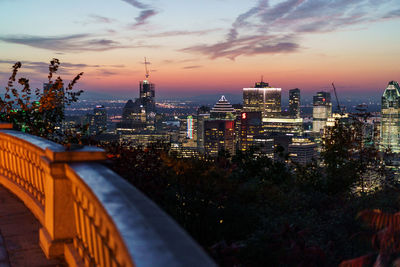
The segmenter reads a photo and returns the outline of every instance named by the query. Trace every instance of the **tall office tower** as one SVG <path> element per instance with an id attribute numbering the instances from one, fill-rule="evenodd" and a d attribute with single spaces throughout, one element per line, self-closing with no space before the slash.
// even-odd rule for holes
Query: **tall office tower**
<path id="1" fill-rule="evenodd" d="M 395 153 L 400 153 L 400 89 L 399 84 L 395 81 L 391 81 L 388 85 L 384 92 L 382 97 L 381 114 L 380 147 L 379 145 L 381 151 L 384 151 L 388 149 Z"/>
<path id="2" fill-rule="evenodd" d="M 105 107 L 102 105 L 97 105 L 94 109 L 94 121 L 96 132 L 96 134 L 103 132 L 107 129 L 107 113 Z"/>
<path id="3" fill-rule="evenodd" d="M 289 90 L 289 112 L 290 116 L 296 118 L 300 118 L 300 89 L 296 88 L 297 89 L 293 89 Z"/>
<path id="4" fill-rule="evenodd" d="M 241 151 L 245 151 L 249 149 L 251 147 L 255 145 L 254 140 L 255 136 L 259 136 L 262 132 L 262 117 L 261 112 L 242 112 L 241 114 L 240 127 L 240 131 L 239 138 L 240 136 L 239 144 L 239 148 Z"/>
<path id="5" fill-rule="evenodd" d="M 197 145 L 198 151 L 202 153 L 205 152 L 204 149 L 204 125 L 206 120 L 210 119 L 210 108 L 203 106 L 197 110 Z"/>
<path id="6" fill-rule="evenodd" d="M 149 71 L 147 67 L 150 63 L 150 61 L 149 63 L 145 57 L 145 63 L 144 61 L 145 69 L 145 80 L 141 81 L 139 85 L 140 85 L 140 93 L 139 97 L 141 105 L 144 107 L 148 118 L 152 118 L 155 117 L 156 110 L 155 107 L 155 99 L 154 101 L 155 93 L 155 85 L 149 81 Z"/>
<path id="7" fill-rule="evenodd" d="M 217 156 L 219 151 L 223 150 L 228 151 L 233 156 L 235 151 L 234 124 L 234 120 L 211 119 L 204 121 L 204 147 L 205 153 L 211 156 Z"/>
<path id="8" fill-rule="evenodd" d="M 226 96 L 222 95 L 218 102 L 217 102 L 211 110 L 210 113 L 211 118 L 214 119 L 234 119 L 235 117 L 235 111 L 233 107 L 225 97 Z"/>
<path id="9" fill-rule="evenodd" d="M 178 139 L 179 144 L 183 147 L 190 147 L 197 148 L 197 117 L 195 116 L 190 115 L 186 117 L 181 119 L 180 118 L 179 137 L 179 141 Z"/>
<path id="10" fill-rule="evenodd" d="M 313 96 L 313 132 L 318 133 L 325 127 L 328 119 L 332 114 L 332 106 L 330 94 L 329 92 L 317 92 L 317 96 Z"/>
<path id="11" fill-rule="evenodd" d="M 151 115 L 149 114 L 154 113 L 156 112 L 155 103 L 154 96 L 155 98 L 155 85 L 146 79 L 140 82 L 140 101 L 144 108 L 145 108 L 146 114 Z"/>
<path id="12" fill-rule="evenodd" d="M 243 88 L 243 111 L 247 112 L 260 111 L 265 118 L 270 117 L 279 117 L 281 112 L 281 88 L 274 88 L 270 87 L 268 83 L 262 81 L 257 83 L 256 83 L 254 88 Z"/>
<path id="13" fill-rule="evenodd" d="M 235 119 L 234 110 L 232 106 L 226 99 L 223 95 L 218 102 L 214 106 L 211 110 L 209 119 L 204 120 L 204 149 L 205 153 L 212 156 L 216 156 L 219 151 L 223 150 L 227 151 L 233 155 L 235 151 L 235 138 L 234 134 L 235 130 Z"/>
<path id="14" fill-rule="evenodd" d="M 243 108 L 243 105 L 241 104 L 232 104 L 233 107 L 235 112 L 235 150 L 240 149 L 240 138 L 241 124 L 241 120 Z"/>

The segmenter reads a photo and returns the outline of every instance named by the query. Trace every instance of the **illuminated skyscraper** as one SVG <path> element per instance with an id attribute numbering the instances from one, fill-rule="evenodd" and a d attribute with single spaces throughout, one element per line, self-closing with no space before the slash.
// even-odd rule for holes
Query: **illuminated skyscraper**
<path id="1" fill-rule="evenodd" d="M 210 112 L 211 118 L 216 119 L 234 119 L 235 117 L 234 112 L 235 114 L 235 111 L 233 107 L 225 97 L 226 96 L 222 95 L 218 102 L 217 102 L 211 110 Z"/>
<path id="2" fill-rule="evenodd" d="M 139 85 L 140 87 L 140 101 L 143 106 L 145 109 L 147 115 L 149 115 L 156 112 L 155 105 L 155 99 L 154 101 L 155 93 L 155 85 L 146 79 L 146 80 L 141 81 Z"/>
<path id="3" fill-rule="evenodd" d="M 262 132 L 262 119 L 261 112 L 242 112 L 241 114 L 240 129 L 240 133 L 239 148 L 241 151 L 245 151 L 249 149 L 250 147 L 255 145 L 254 140 L 255 136 L 259 136 Z"/>
<path id="4" fill-rule="evenodd" d="M 332 113 L 332 106 L 330 94 L 329 92 L 317 92 L 317 96 L 313 96 L 313 132 L 320 133 L 320 132 L 326 125 L 328 118 L 331 117 Z"/>
<path id="5" fill-rule="evenodd" d="M 399 84 L 395 81 L 391 81 L 388 85 L 384 92 L 382 97 L 381 116 L 380 144 L 380 150 L 384 151 L 388 149 L 395 153 L 400 153 L 400 89 Z"/>
<path id="6" fill-rule="evenodd" d="M 199 108 L 197 112 L 197 146 L 198 150 L 202 153 L 204 152 L 204 125 L 206 120 L 210 119 L 210 109 L 207 107 L 203 106 Z"/>
<path id="7" fill-rule="evenodd" d="M 296 118 L 300 118 L 300 91 L 297 87 L 296 89 L 293 89 L 289 90 L 289 112 L 290 116 Z"/>
<path id="8" fill-rule="evenodd" d="M 273 88 L 269 86 L 269 84 L 261 81 L 261 82 L 256 83 L 254 88 L 243 88 L 243 111 L 252 112 L 262 112 L 262 116 L 266 118 L 271 117 L 279 117 L 281 112 L 281 88 Z"/>
<path id="9" fill-rule="evenodd" d="M 219 151 L 223 150 L 228 151 L 232 156 L 235 152 L 235 138 L 234 134 L 235 130 L 235 119 L 234 110 L 232 106 L 226 99 L 223 95 L 218 102 L 213 107 L 210 112 L 210 119 L 204 120 L 204 149 L 207 154 L 212 156 L 216 156 Z"/>
<path id="10" fill-rule="evenodd" d="M 147 67 L 147 65 L 151 63 L 150 62 L 149 63 L 145 57 L 145 72 L 146 72 L 145 76 L 145 80 L 141 81 L 139 85 L 140 89 L 140 95 L 139 97 L 141 105 L 144 107 L 148 118 L 152 118 L 154 117 L 156 112 L 155 105 L 155 85 L 149 81 L 149 71 Z"/>
<path id="11" fill-rule="evenodd" d="M 107 128 L 107 115 L 105 107 L 101 105 L 99 105 L 94 108 L 94 110 L 93 114 L 88 114 L 86 115 L 87 121 L 89 124 L 89 133 L 92 135 L 97 135 L 104 132 Z"/>
<path id="12" fill-rule="evenodd" d="M 223 150 L 228 151 L 232 156 L 235 151 L 234 124 L 234 120 L 211 119 L 204 122 L 204 146 L 205 152 L 209 155 L 213 156 L 217 156 L 219 151 Z"/>

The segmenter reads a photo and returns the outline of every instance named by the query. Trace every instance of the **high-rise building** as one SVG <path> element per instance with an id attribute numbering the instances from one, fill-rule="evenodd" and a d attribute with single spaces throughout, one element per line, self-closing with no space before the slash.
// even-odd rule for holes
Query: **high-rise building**
<path id="1" fill-rule="evenodd" d="M 282 116 L 283 117 L 271 118 L 264 118 L 262 119 L 263 125 L 263 129 L 264 133 L 273 133 L 286 134 L 290 134 L 294 136 L 298 136 L 302 135 L 303 131 L 303 119 L 301 118 L 284 117 Z"/>
<path id="2" fill-rule="evenodd" d="M 274 155 L 275 145 L 274 138 L 273 138 L 268 135 L 262 134 L 263 135 L 254 136 L 253 140 L 254 148 L 255 148 L 254 155 L 257 156 L 265 156 L 271 158 L 269 159 L 274 159 Z"/>
<path id="3" fill-rule="evenodd" d="M 214 119 L 228 119 L 230 120 L 235 118 L 235 111 L 233 107 L 225 97 L 226 96 L 222 95 L 218 102 L 217 102 L 211 110 L 210 113 L 211 118 Z"/>
<path id="4" fill-rule="evenodd" d="M 326 125 L 328 118 L 331 117 L 332 113 L 332 106 L 330 94 L 329 92 L 317 92 L 317 96 L 313 96 L 313 132 L 318 133 L 320 133 Z"/>
<path id="5" fill-rule="evenodd" d="M 96 130 L 96 134 L 98 134 L 104 132 L 107 128 L 107 112 L 104 106 L 102 105 L 97 105 L 94 109 L 94 125 Z"/>
<path id="6" fill-rule="evenodd" d="M 300 118 L 300 89 L 296 88 L 297 89 L 293 89 L 289 90 L 289 112 L 290 116 L 296 118 Z"/>
<path id="7" fill-rule="evenodd" d="M 380 150 L 383 151 L 390 149 L 393 153 L 400 153 L 400 89 L 399 84 L 395 81 L 391 81 L 388 85 L 384 92 L 382 97 L 381 114 L 380 144 Z"/>
<path id="8" fill-rule="evenodd" d="M 145 79 L 139 83 L 139 98 L 134 101 L 130 100 L 129 99 L 123 109 L 122 119 L 120 123 L 118 123 L 116 129 L 118 134 L 128 134 L 133 132 L 144 131 L 154 131 L 155 129 L 156 114 L 155 101 L 155 85 L 149 81 L 149 73 L 147 69 L 147 64 L 151 64 L 145 59 L 145 63 L 146 71 Z"/>
<path id="9" fill-rule="evenodd" d="M 281 88 L 276 88 L 270 87 L 268 83 L 262 81 L 257 83 L 256 83 L 254 88 L 243 88 L 243 111 L 248 112 L 262 112 L 263 117 L 279 117 L 281 112 Z"/>
<path id="10" fill-rule="evenodd" d="M 261 112 L 242 112 L 241 114 L 240 127 L 240 133 L 239 148 L 241 151 L 245 151 L 249 149 L 250 147 L 254 146 L 254 137 L 259 135 L 262 134 L 262 117 Z"/>
<path id="11" fill-rule="evenodd" d="M 126 134 L 134 132 L 142 131 L 146 129 L 146 112 L 144 107 L 140 104 L 140 100 L 136 98 L 136 101 L 128 100 L 123 109 L 121 122 L 117 123 L 116 128 L 118 134 Z"/>
<path id="12" fill-rule="evenodd" d="M 146 79 L 147 80 L 140 81 L 139 85 L 140 89 L 140 102 L 143 106 L 145 109 L 147 116 L 150 116 L 151 114 L 156 112 L 155 103 L 154 96 L 155 98 L 155 85 Z"/>
<path id="13" fill-rule="evenodd" d="M 317 158 L 317 147 L 316 143 L 313 142 L 306 138 L 293 138 L 291 143 L 289 144 L 288 148 L 289 158 L 290 158 L 292 162 L 302 164 L 304 165 L 312 162 L 312 160 Z"/>
<path id="14" fill-rule="evenodd" d="M 217 156 L 219 151 L 223 150 L 228 151 L 232 156 L 235 151 L 234 124 L 234 120 L 211 119 L 204 122 L 204 147 L 206 154 L 213 156 Z"/>
<path id="15" fill-rule="evenodd" d="M 210 119 L 210 109 L 207 107 L 203 106 L 199 108 L 197 112 L 197 144 L 198 152 L 199 150 L 202 154 L 204 151 L 204 124 L 206 120 Z"/>
<path id="16" fill-rule="evenodd" d="M 149 63 L 145 57 L 145 79 L 139 83 L 140 90 L 140 94 L 139 97 L 141 105 L 143 106 L 146 112 L 147 119 L 154 120 L 156 111 L 154 97 L 155 99 L 155 85 L 149 81 L 149 77 L 150 75 L 147 66 L 150 62 Z"/>
<path id="17" fill-rule="evenodd" d="M 211 110 L 209 119 L 204 120 L 204 149 L 205 153 L 212 156 L 216 156 L 219 151 L 223 150 L 227 151 L 233 155 L 235 152 L 235 119 L 234 110 L 232 106 L 226 99 L 223 95 L 218 102 L 214 106 Z"/>

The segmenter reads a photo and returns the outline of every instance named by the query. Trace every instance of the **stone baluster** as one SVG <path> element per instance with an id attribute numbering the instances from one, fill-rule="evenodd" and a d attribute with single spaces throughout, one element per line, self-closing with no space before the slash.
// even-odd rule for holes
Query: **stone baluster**
<path id="1" fill-rule="evenodd" d="M 45 194 L 46 198 L 45 207 L 45 218 L 43 227 L 40 229 L 39 240 L 41 247 L 48 258 L 59 257 L 63 255 L 64 251 L 64 244 L 71 243 L 76 233 L 74 214 L 73 198 L 71 181 L 66 177 L 65 172 L 66 164 L 74 162 L 80 162 L 101 161 L 106 159 L 106 154 L 104 150 L 94 147 L 85 147 L 66 151 L 55 151 L 47 148 L 45 154 L 42 158 L 43 168 L 45 171 Z"/>

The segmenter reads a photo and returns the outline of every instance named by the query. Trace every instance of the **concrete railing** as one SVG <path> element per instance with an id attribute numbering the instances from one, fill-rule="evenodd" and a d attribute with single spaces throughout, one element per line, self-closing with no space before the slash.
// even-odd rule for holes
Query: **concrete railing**
<path id="1" fill-rule="evenodd" d="M 66 151 L 63 146 L 38 137 L 12 130 L 10 124 L 0 124 L 0 183 L 22 200 L 42 225 L 39 234 L 40 245 L 48 258 L 63 257 L 70 266 L 212 266 L 216 265 L 195 242 L 168 216 L 143 194 L 112 171 L 99 163 L 106 158 L 105 152 L 99 148 L 89 147 Z"/>

